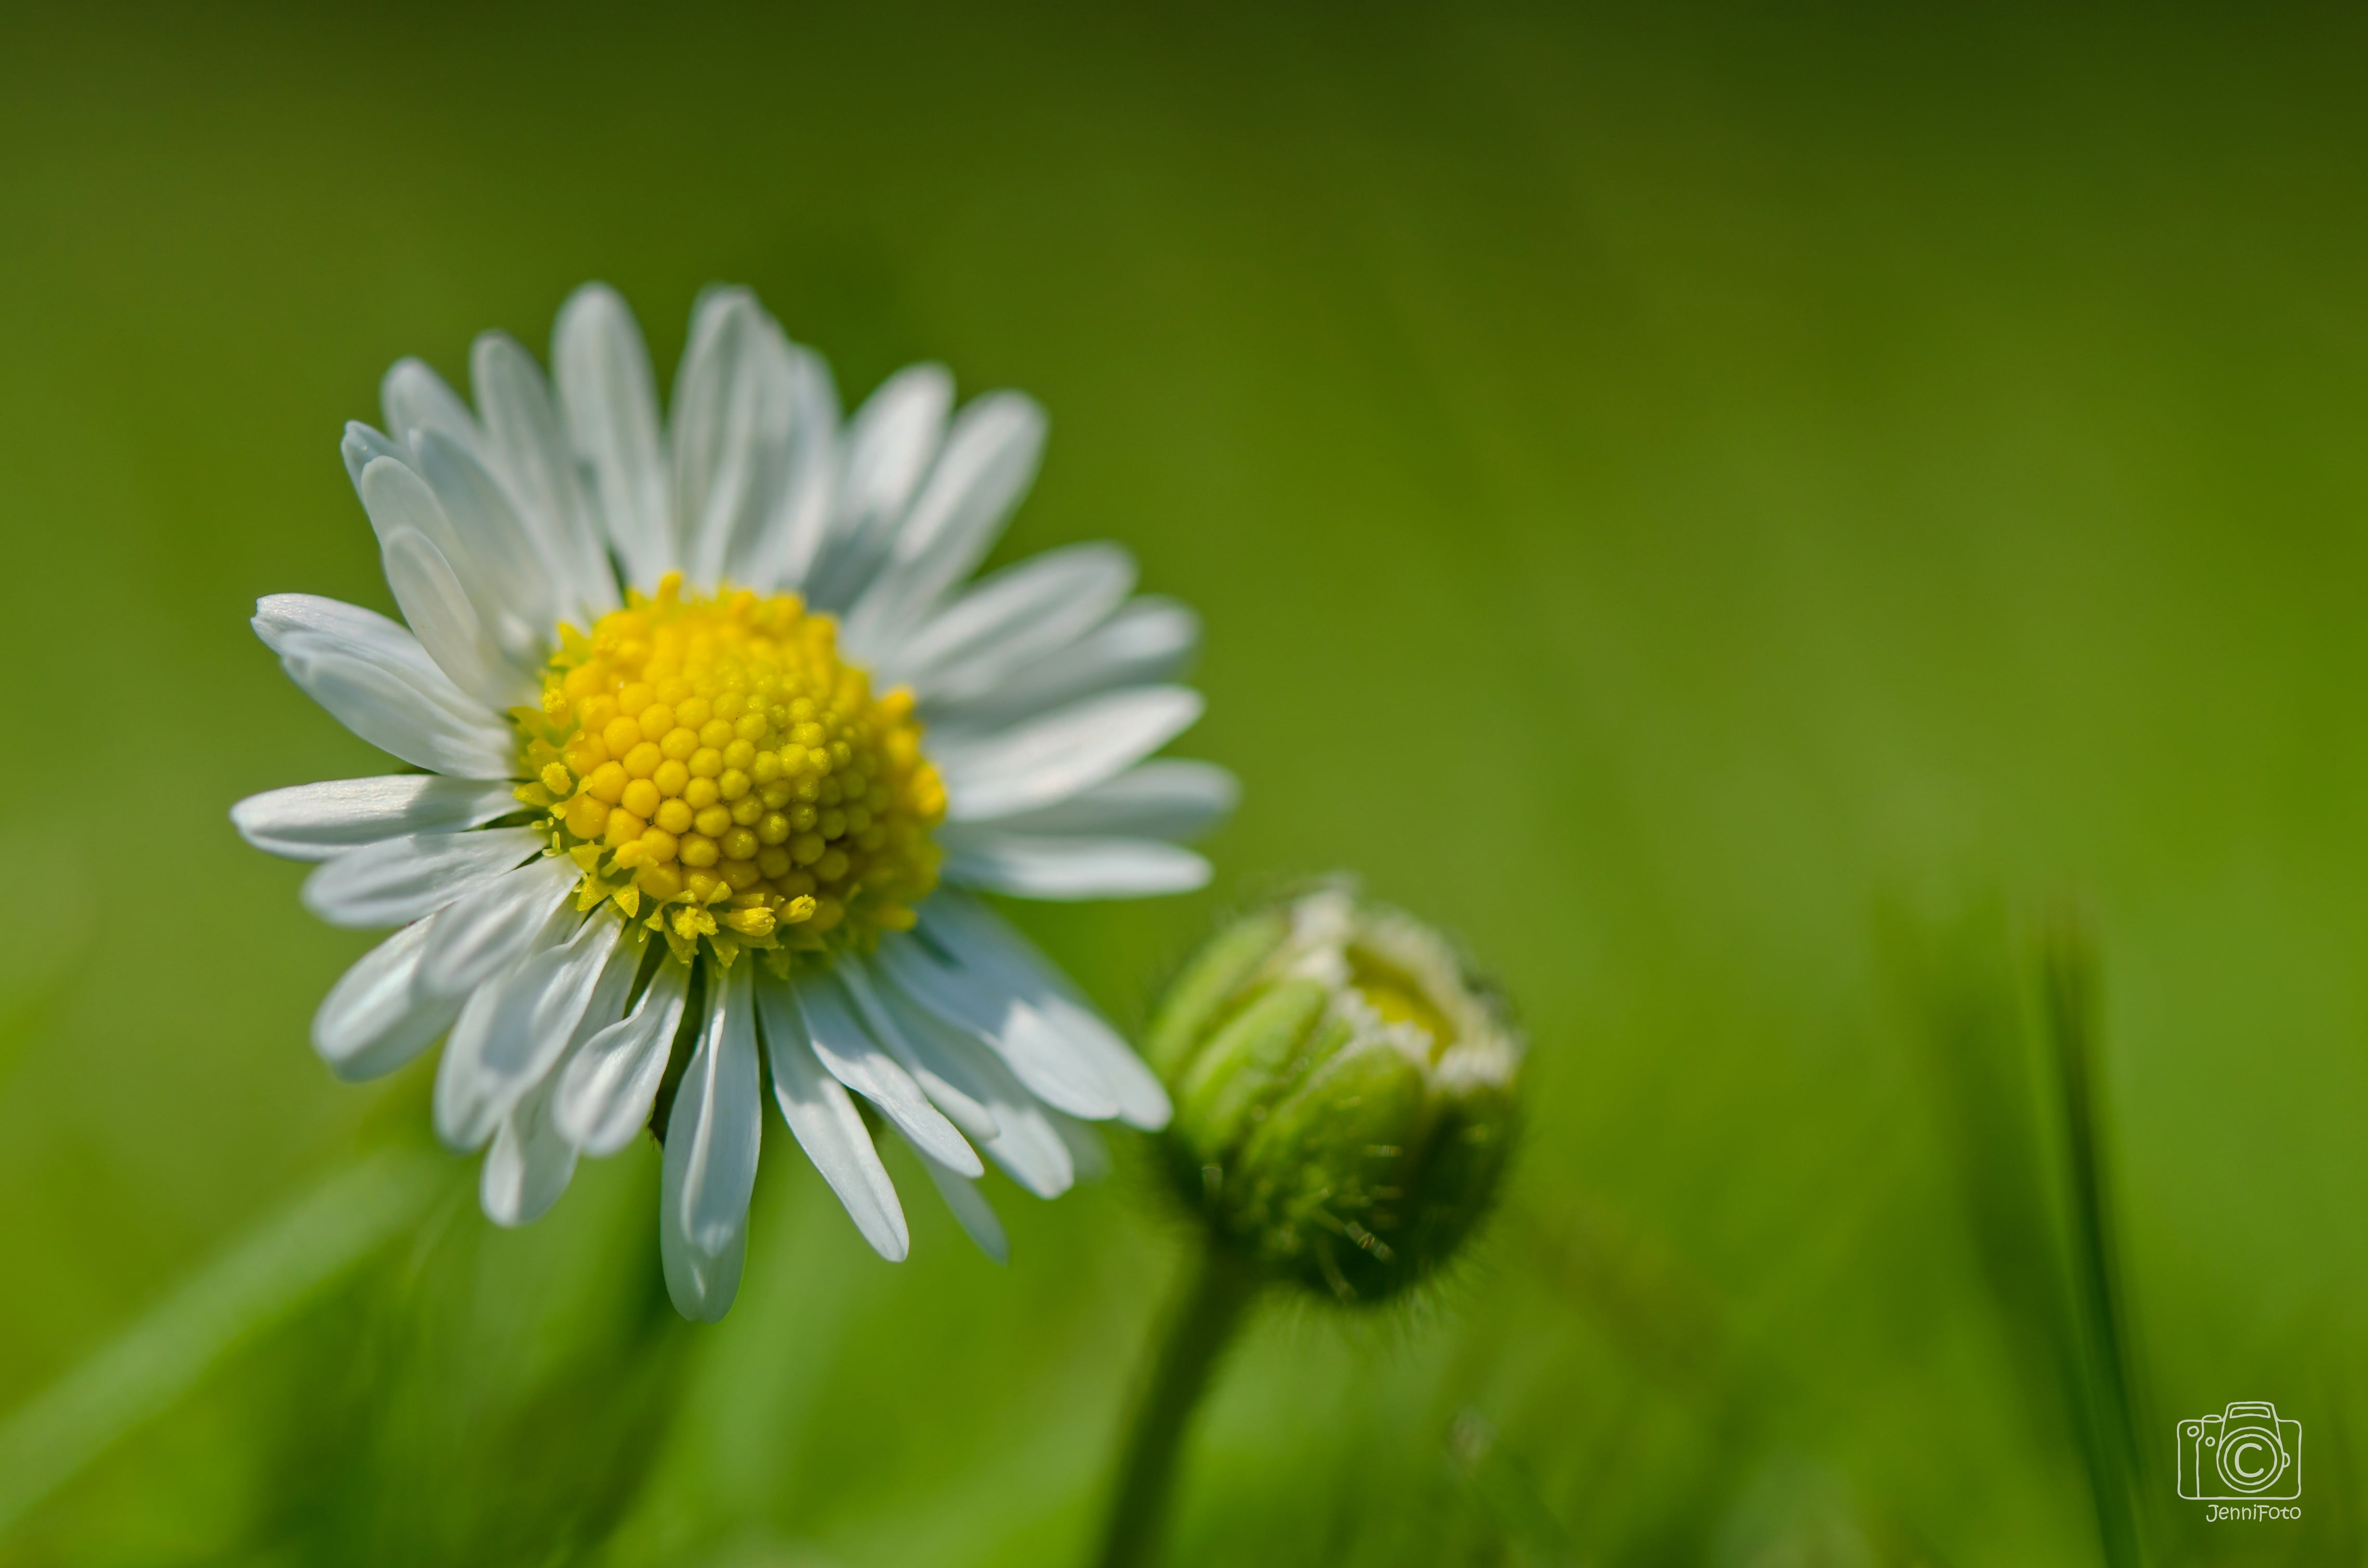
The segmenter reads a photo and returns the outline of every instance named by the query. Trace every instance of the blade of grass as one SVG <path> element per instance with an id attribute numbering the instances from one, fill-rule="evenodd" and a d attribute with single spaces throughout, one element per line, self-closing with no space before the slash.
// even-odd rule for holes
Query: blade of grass
<path id="1" fill-rule="evenodd" d="M 1478 1411 L 1467 1409 L 1458 1415 L 1448 1437 L 1449 1462 L 1506 1540 L 1517 1549 L 1522 1561 L 1538 1568 L 1576 1568 L 1581 1560 L 1570 1535 L 1520 1462 L 1501 1446 L 1495 1429 Z"/>
<path id="2" fill-rule="evenodd" d="M 2127 1300 L 2119 1272 L 2096 1003 L 2098 968 L 2093 941 L 2078 920 L 2062 912 L 2042 929 L 2027 991 L 2015 978 L 2006 956 L 2014 949 L 2001 910 L 1977 903 L 1958 918 L 1915 930 L 1912 921 L 1894 926 L 1895 951 L 1912 973 L 1940 1108 L 1981 1265 L 2021 1353 L 2050 1367 L 2053 1382 L 2033 1382 L 2034 1415 L 2063 1421 L 2083 1466 L 2106 1562 L 2113 1568 L 2135 1568 L 2146 1561 L 2135 1434 L 2142 1429 Z"/>
<path id="3" fill-rule="evenodd" d="M 2044 1028 L 2060 1100 L 2067 1257 L 2082 1377 L 2077 1401 L 2105 1558 L 2111 1568 L 2140 1568 L 2145 1559 L 2136 1510 L 2137 1452 L 2127 1314 L 2120 1277 L 2100 1096 L 2100 1040 L 2096 1021 L 2096 961 L 2093 945 L 2078 923 L 2066 916 L 2052 923 L 2042 948 L 2042 1000 Z"/>
<path id="4" fill-rule="evenodd" d="M 427 1151 L 381 1150 L 340 1169 L 274 1213 L 176 1287 L 138 1321 L 0 1422 L 0 1533 L 5 1531 L 117 1441 L 182 1398 L 228 1355 L 297 1311 L 426 1210 L 453 1180 L 453 1164 Z"/>

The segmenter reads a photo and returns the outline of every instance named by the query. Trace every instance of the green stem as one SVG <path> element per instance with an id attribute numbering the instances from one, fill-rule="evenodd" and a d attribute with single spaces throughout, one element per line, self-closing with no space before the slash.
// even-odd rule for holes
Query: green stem
<path id="1" fill-rule="evenodd" d="M 1259 1282 L 1251 1269 L 1203 1235 L 1197 1243 L 1187 1280 L 1171 1313 L 1148 1385 L 1136 1410 L 1098 1562 L 1100 1568 L 1146 1568 L 1156 1561 L 1173 1486 L 1176 1461 L 1183 1435 L 1224 1351 L 1256 1298 Z"/>

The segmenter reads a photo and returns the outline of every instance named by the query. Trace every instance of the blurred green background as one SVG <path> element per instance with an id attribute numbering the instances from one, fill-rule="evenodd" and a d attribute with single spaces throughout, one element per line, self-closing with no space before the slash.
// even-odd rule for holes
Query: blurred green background
<path id="1" fill-rule="evenodd" d="M 2104 1132 L 2139 1397 L 2139 1508 L 2160 1562 L 2358 1563 L 2368 1550 L 2368 113 L 2360 9 L 1918 10 L 1869 6 L 981 8 L 882 7 L 12 8 L 0 17 L 0 529 L 9 566 L 0 954 L 0 1413 L 35 1397 L 265 1216 L 371 1145 L 422 1136 L 425 1065 L 370 1091 L 336 1086 L 304 1042 L 312 1007 L 364 939 L 306 917 L 296 868 L 243 847 L 223 812 L 247 792 L 381 766 L 285 680 L 244 622 L 256 595 L 306 589 L 393 608 L 335 443 L 404 352 L 462 378 L 470 336 L 500 325 L 540 348 L 566 291 L 597 276 L 627 292 L 667 367 L 701 283 L 746 281 L 856 395 L 916 358 L 1044 402 L 1050 456 L 1001 553 L 1109 535 L 1206 615 L 1208 719 L 1177 748 L 1235 767 L 1248 792 L 1201 898 L 1020 913 L 1121 1021 L 1230 898 L 1332 866 L 1462 933 L 1519 1000 L 1534 1042 L 1530 1136 L 1502 1216 L 1467 1270 L 1417 1312 L 1271 1312 L 1235 1358 L 1187 1458 L 1175 1562 L 2085 1563 L 2101 1561 L 2078 1415 L 2016 1271 L 2046 1255 L 2025 1193 L 2019 1057 L 2040 915 L 2080 909 L 2100 965 Z M 657 1285 L 653 1149 L 588 1167 L 556 1213 L 521 1234 L 485 1226 L 455 1160 L 450 1199 L 0 1534 L 6 1562 L 1066 1563 L 1086 1551 L 1128 1393 L 1180 1250 L 1136 1164 L 1051 1206 L 996 1184 L 1014 1261 L 985 1263 L 905 1168 L 914 1258 L 880 1263 L 771 1122 L 743 1299 L 720 1328 L 676 1323 Z M 2171 1419 L 2268 1398 L 2306 1432 L 2301 1522 L 2210 1526 L 2170 1495 Z"/>

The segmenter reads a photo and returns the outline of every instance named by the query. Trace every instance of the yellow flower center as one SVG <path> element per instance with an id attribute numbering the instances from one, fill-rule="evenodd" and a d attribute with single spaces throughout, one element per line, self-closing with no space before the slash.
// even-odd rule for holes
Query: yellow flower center
<path id="1" fill-rule="evenodd" d="M 1411 1022 L 1427 1031 L 1432 1042 L 1430 1058 L 1433 1062 L 1458 1040 L 1458 1032 L 1444 1012 L 1434 1004 L 1424 983 L 1385 959 L 1358 947 L 1350 947 L 1346 954 L 1350 969 L 1350 983 L 1386 1024 Z"/>
<path id="2" fill-rule="evenodd" d="M 945 813 L 943 783 L 922 755 L 911 693 L 901 687 L 875 699 L 865 671 L 838 656 L 834 619 L 806 610 L 799 598 L 733 591 L 712 599 L 683 599 L 678 574 L 583 632 L 559 627 L 560 649 L 544 670 L 542 709 L 516 709 L 528 784 L 519 798 L 551 812 L 553 848 L 581 867 L 580 909 L 612 900 L 629 919 L 643 915 L 688 960 L 702 940 L 728 965 L 744 947 L 771 949 L 784 967 L 799 953 L 871 944 L 881 930 L 910 928 L 914 904 L 935 886 L 939 853 L 928 834 Z"/>

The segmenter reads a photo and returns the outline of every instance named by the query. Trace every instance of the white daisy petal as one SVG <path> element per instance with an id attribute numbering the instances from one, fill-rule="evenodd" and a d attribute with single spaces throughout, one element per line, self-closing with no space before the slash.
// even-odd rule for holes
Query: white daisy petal
<path id="1" fill-rule="evenodd" d="M 400 623 L 360 607 L 314 595 L 279 594 L 259 599 L 251 623 L 261 639 L 275 653 L 286 654 L 290 642 L 302 638 L 333 645 L 358 657 L 392 665 L 428 679 L 428 690 L 441 693 L 436 700 L 448 701 L 455 712 L 479 715 L 483 709 L 445 682 L 436 687 L 441 672 L 416 637 Z"/>
<path id="2" fill-rule="evenodd" d="M 580 480 L 573 452 L 541 369 L 527 350 L 506 334 L 492 331 L 479 336 L 472 352 L 472 380 L 485 430 L 487 455 L 494 471 L 516 501 L 518 511 L 555 574 L 560 613 L 584 626 L 620 604 L 604 541 Z"/>
<path id="3" fill-rule="evenodd" d="M 391 528 L 381 536 L 381 569 L 407 621 L 452 683 L 488 708 L 497 710 L 522 700 L 530 694 L 528 683 L 487 632 L 456 572 L 439 549 L 422 533 L 408 528 Z"/>
<path id="4" fill-rule="evenodd" d="M 864 590 L 885 558 L 891 538 L 941 441 L 953 394 L 952 378 L 940 365 L 924 364 L 905 368 L 882 384 L 859 410 L 848 429 L 829 528 L 806 584 L 808 601 L 836 614 Z"/>
<path id="5" fill-rule="evenodd" d="M 314 1016 L 311 1033 L 316 1051 L 337 1077 L 348 1082 L 360 1082 L 388 1074 L 409 1062 L 449 1028 L 460 1011 L 461 1000 L 432 994 L 418 984 L 418 966 L 433 921 L 423 921 L 403 928 L 363 956 L 333 986 Z"/>
<path id="6" fill-rule="evenodd" d="M 569 299 L 555 324 L 552 357 L 563 420 L 575 452 L 589 472 L 591 502 L 631 583 L 647 591 L 676 563 L 669 512 L 668 466 L 649 357 L 636 321 L 621 297 L 604 284 L 586 284 Z"/>
<path id="7" fill-rule="evenodd" d="M 972 1077 L 958 1071 L 952 1074 L 939 1072 L 935 1058 L 925 1060 L 907 1038 L 900 1017 L 889 1006 L 860 957 L 851 953 L 841 956 L 833 971 L 854 1001 L 867 1032 L 891 1053 L 912 1077 L 928 1099 L 966 1135 L 984 1141 L 994 1139 L 999 1131 L 995 1116 L 974 1090 Z"/>
<path id="8" fill-rule="evenodd" d="M 931 1074 L 979 1107 L 989 1107 L 999 1098 L 1009 1098 L 1005 1086 L 1018 1087 L 983 1037 L 943 1018 L 911 997 L 879 960 L 848 955 L 838 966 L 842 972 L 860 972 L 865 992 L 892 1017 L 904 1049 Z M 916 1081 L 928 1083 L 916 1070 Z"/>
<path id="9" fill-rule="evenodd" d="M 879 964 L 908 996 L 955 1028 L 985 1040 L 1033 1096 L 1054 1108 L 1088 1119 L 1102 1119 L 1120 1113 L 1119 1095 L 1088 1052 L 1077 1049 L 996 979 L 949 964 L 910 936 L 897 934 L 883 937 L 876 956 Z"/>
<path id="10" fill-rule="evenodd" d="M 403 760 L 441 774 L 481 779 L 504 777 L 515 767 L 513 738 L 476 703 L 467 699 L 432 665 L 427 671 L 315 632 L 291 632 L 277 639 L 284 669 L 309 696 L 359 737 Z"/>
<path id="11" fill-rule="evenodd" d="M 1096 630 L 1013 675 L 992 692 L 957 701 L 940 699 L 931 706 L 932 733 L 943 738 L 990 732 L 1089 696 L 1123 687 L 1156 685 L 1176 679 L 1189 668 L 1198 649 L 1201 627 L 1198 615 L 1180 603 L 1156 596 L 1138 596 Z"/>
<path id="12" fill-rule="evenodd" d="M 411 631 L 399 622 L 365 608 L 318 596 L 283 593 L 260 598 L 251 623 L 265 644 L 285 659 L 291 652 L 332 651 L 392 670 L 416 687 L 418 699 L 465 722 L 485 725 L 491 733 L 498 723 L 484 704 L 455 687 Z"/>
<path id="13" fill-rule="evenodd" d="M 415 483 L 430 492 L 452 539 L 439 538 L 425 517 L 414 522 L 438 545 L 461 576 L 486 631 L 520 671 L 535 670 L 546 656 L 563 602 L 554 564 L 548 561 L 500 483 L 477 454 L 438 430 L 415 437 L 416 465 L 385 475 L 394 488 L 407 493 Z M 364 471 L 363 497 L 376 525 L 381 503 L 373 494 L 373 481 L 382 467 L 375 461 Z M 408 500 L 409 516 L 420 516 L 416 498 Z"/>
<path id="14" fill-rule="evenodd" d="M 794 1009 L 783 1004 L 765 1005 L 769 982 L 757 986 L 777 1103 L 784 1119 L 808 1157 L 837 1195 L 865 1241 L 890 1262 L 903 1261 L 909 1252 L 909 1234 L 895 1189 L 876 1152 L 861 1117 L 844 1085 L 824 1070 L 800 1030 L 784 1037 L 779 1024 L 797 1025 Z"/>
<path id="15" fill-rule="evenodd" d="M 770 588 L 784 576 L 793 506 L 804 509 L 803 531 L 817 535 L 828 504 L 827 483 L 834 454 L 817 440 L 818 396 L 812 381 L 812 356 L 791 345 L 774 318 L 758 309 L 739 375 L 743 409 L 728 425 L 736 429 L 742 456 L 729 486 L 710 493 L 709 515 L 722 524 L 712 536 L 709 555 L 718 581 Z"/>
<path id="16" fill-rule="evenodd" d="M 408 465 L 412 460 L 410 449 L 360 421 L 347 421 L 339 449 L 351 482 L 359 492 L 362 473 L 370 462 L 380 457 Z"/>
<path id="17" fill-rule="evenodd" d="M 676 383 L 670 428 L 680 561 L 691 584 L 710 588 L 722 579 L 726 561 L 760 534 L 787 483 L 795 406 L 793 377 L 785 339 L 746 289 L 712 290 L 700 301 Z"/>
<path id="18" fill-rule="evenodd" d="M 1088 699 L 996 734 L 939 743 L 931 755 L 948 787 L 950 821 L 987 821 L 1053 803 L 1113 777 L 1178 734 L 1200 717 L 1205 703 L 1198 692 L 1183 687 L 1135 687 Z"/>
<path id="19" fill-rule="evenodd" d="M 1047 1113 L 1046 1119 L 1068 1150 L 1077 1178 L 1084 1181 L 1097 1181 L 1107 1176 L 1110 1168 L 1110 1158 L 1107 1143 L 1100 1131 L 1091 1123 L 1055 1112 Z"/>
<path id="20" fill-rule="evenodd" d="M 398 534 L 411 531 L 425 538 L 443 559 L 484 634 L 523 672 L 540 663 L 541 643 L 549 638 L 551 611 L 547 575 L 496 483 L 465 447 L 444 431 L 417 431 L 408 461 L 391 456 L 374 456 L 362 468 L 356 488 L 383 549 Z M 415 623 L 429 653 L 442 665 L 441 649 Z M 465 677 L 447 668 L 460 685 Z"/>
<path id="21" fill-rule="evenodd" d="M 1009 1252 L 1008 1239 L 997 1216 L 973 1183 L 906 1140 L 966 1234 L 992 1262 L 1008 1264 Z"/>
<path id="22" fill-rule="evenodd" d="M 438 431 L 473 451 L 482 448 L 482 431 L 465 403 L 434 370 L 416 358 L 404 358 L 390 369 L 381 384 L 381 405 L 389 431 L 398 441 L 411 445 L 416 432 Z"/>
<path id="23" fill-rule="evenodd" d="M 540 1218 L 562 1196 L 575 1169 L 579 1151 L 557 1131 L 551 1111 L 555 1074 L 535 1086 L 502 1120 L 481 1169 L 480 1198 L 483 1210 L 495 1224 L 517 1228 Z"/>
<path id="24" fill-rule="evenodd" d="M 560 1097 L 588 1040 L 613 1020 L 638 968 L 641 946 L 623 938 L 623 925 L 603 909 L 586 922 L 572 944 L 580 949 L 543 993 L 529 1027 L 538 1039 L 562 1042 L 552 1065 L 503 1119 L 487 1155 L 480 1197 L 486 1214 L 498 1223 L 516 1226 L 530 1222 L 554 1203 L 571 1179 L 582 1144 L 558 1118 Z M 651 1094 L 663 1069 L 662 1057 L 658 1074 L 652 1074 Z"/>
<path id="25" fill-rule="evenodd" d="M 476 886 L 441 913 L 422 961 L 423 983 L 443 994 L 459 994 L 476 988 L 524 955 L 548 915 L 572 891 L 579 876 L 571 860 L 546 856 Z"/>
<path id="26" fill-rule="evenodd" d="M 320 861 L 387 838 L 414 834 L 460 832 L 520 809 L 509 784 L 422 775 L 399 775 L 322 782 L 267 791 L 238 801 L 229 813 L 237 831 L 253 846 L 289 859 Z"/>
<path id="27" fill-rule="evenodd" d="M 826 1070 L 848 1087 L 872 1102 L 891 1123 L 951 1166 L 974 1176 L 985 1169 L 978 1157 L 950 1120 L 930 1104 L 916 1083 L 865 1028 L 844 985 L 831 973 L 800 977 L 794 984 L 768 983 L 757 989 L 769 1035 L 787 1042 L 802 1036 Z"/>
<path id="28" fill-rule="evenodd" d="M 750 991 L 751 964 L 741 964 L 712 984 L 701 1035 L 676 1096 L 667 1123 L 662 1180 L 660 1238 L 666 1278 L 677 1312 L 696 1322 L 722 1318 L 736 1293 L 745 1251 L 746 1217 L 761 1141 L 759 1075 Z"/>
<path id="29" fill-rule="evenodd" d="M 985 1041 L 944 1021 L 881 977 L 878 994 L 894 1014 L 904 1037 L 918 1057 L 946 1079 L 962 1085 L 966 1092 L 986 1107 L 996 1120 L 996 1132 L 983 1142 L 983 1151 L 1025 1188 L 1043 1199 L 1056 1197 L 1072 1184 L 1075 1167 L 1064 1141 L 1054 1125 L 1054 1113 L 1048 1114 Z"/>
<path id="30" fill-rule="evenodd" d="M 941 872 L 949 882 L 1029 898 L 1061 901 L 1149 896 L 1190 892 L 1207 885 L 1212 874 L 1209 861 L 1191 850 L 1156 839 L 1042 835 L 954 824 L 940 831 L 939 841 L 947 854 Z"/>
<path id="31" fill-rule="evenodd" d="M 966 577 L 984 559 L 1034 477 L 1044 441 L 1045 417 L 1036 403 L 1017 392 L 997 392 L 976 399 L 957 415 L 926 482 L 897 528 L 882 567 L 847 613 L 847 644 L 861 656 L 885 646 L 888 638 L 916 623 L 953 585 Z"/>
<path id="32" fill-rule="evenodd" d="M 1166 1091 L 1151 1070 L 1066 981 L 1015 928 L 981 903 L 958 892 L 930 900 L 921 928 L 970 971 L 993 975 L 1073 1046 L 1087 1054 L 1119 1097 L 1121 1119 L 1147 1131 L 1164 1127 L 1172 1110 Z"/>
<path id="33" fill-rule="evenodd" d="M 837 475 L 838 410 L 837 392 L 826 363 L 814 352 L 791 343 L 787 346 L 794 412 L 788 474 L 778 502 L 763 530 L 742 552 L 725 562 L 728 578 L 767 590 L 794 589 L 803 585 L 827 536 Z"/>
<path id="34" fill-rule="evenodd" d="M 985 1145 L 985 1153 L 1021 1187 L 1043 1200 L 1057 1198 L 1075 1183 L 1076 1171 L 1066 1144 L 1053 1127 L 1058 1113 L 1049 1112 L 1029 1096 L 1008 1109 L 996 1108 L 1004 1131 Z"/>
<path id="35" fill-rule="evenodd" d="M 786 400 L 768 398 L 756 300 L 744 289 L 710 289 L 699 297 L 676 376 L 672 407 L 667 412 L 667 441 L 675 456 L 675 558 L 696 587 L 713 587 L 722 574 L 725 541 L 762 487 L 762 449 L 768 443 L 768 412 L 779 419 L 786 449 Z"/>
<path id="36" fill-rule="evenodd" d="M 607 957 L 615 922 L 604 920 L 574 926 L 575 912 L 562 909 L 529 935 L 524 956 L 472 992 L 452 1028 L 439 1067 L 434 1095 L 435 1121 L 439 1137 L 458 1150 L 480 1148 L 527 1093 L 548 1074 L 570 1041 L 574 1016 L 554 1026 L 546 1002 L 554 994 L 581 994 Z"/>
<path id="37" fill-rule="evenodd" d="M 880 660 L 879 677 L 885 684 L 910 684 L 924 704 L 983 695 L 1036 659 L 1065 647 L 1104 619 L 1124 601 L 1135 580 L 1136 565 L 1128 551 L 1109 543 L 1088 543 L 1046 551 L 985 579 L 924 623 Z"/>
<path id="38" fill-rule="evenodd" d="M 690 971 L 671 958 L 663 960 L 630 1014 L 593 1033 L 568 1060 L 562 1070 L 555 1114 L 562 1132 L 589 1153 L 603 1156 L 619 1152 L 647 1124 L 687 1004 Z"/>
<path id="39" fill-rule="evenodd" d="M 466 833 L 428 833 L 385 839 L 324 861 L 306 880 L 302 891 L 303 903 L 318 917 L 333 925 L 363 927 L 402 925 L 434 913 L 539 853 L 547 846 L 547 836 L 532 830 L 520 828 Z"/>
<path id="40" fill-rule="evenodd" d="M 989 1041 L 1033 1095 L 1052 1108 L 1089 1119 L 1104 1119 L 1120 1115 L 1125 1107 L 1117 1086 L 1099 1061 L 1025 1001 L 1007 1002 L 1005 1025 Z"/>
<path id="41" fill-rule="evenodd" d="M 988 826 L 1015 833 L 1113 836 L 1188 842 L 1207 835 L 1229 816 L 1239 800 L 1239 783 L 1228 770 L 1202 760 L 1153 759 L 1045 807 L 995 819 Z"/>
<path id="42" fill-rule="evenodd" d="M 584 1046 L 595 1036 L 621 1019 L 648 950 L 645 930 L 620 924 L 618 936 L 585 1004 L 582 1016 L 575 1028 L 572 1048 Z"/>
<path id="43" fill-rule="evenodd" d="M 605 989 L 613 997 L 615 971 L 622 968 L 629 985 L 632 960 L 638 956 L 633 944 L 622 940 L 624 923 L 610 908 L 602 905 L 578 926 L 565 945 L 566 961 L 545 986 L 532 1014 L 529 1028 L 538 1041 L 550 1042 L 537 1047 L 556 1056 L 581 1043 L 594 1029 L 586 1026 L 587 1011 Z M 564 910 L 555 917 L 564 923 L 574 916 L 572 911 Z M 609 1014 L 597 1020 L 594 1028 L 609 1021 Z"/>

